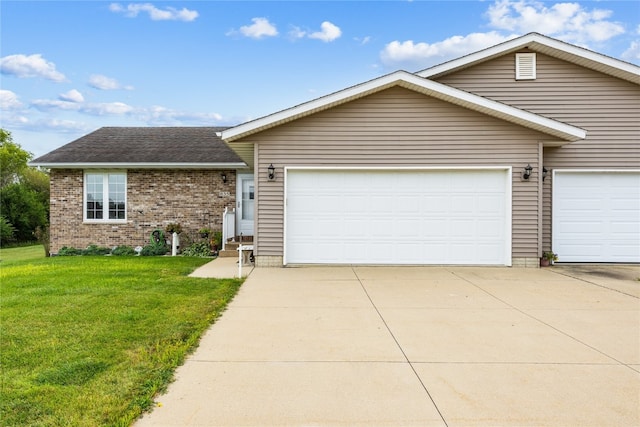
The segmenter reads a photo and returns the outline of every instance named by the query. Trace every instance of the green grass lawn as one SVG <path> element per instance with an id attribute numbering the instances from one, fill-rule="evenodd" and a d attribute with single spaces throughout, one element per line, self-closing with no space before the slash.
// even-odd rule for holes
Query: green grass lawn
<path id="1" fill-rule="evenodd" d="M 27 261 L 45 257 L 44 247 L 41 245 L 32 245 L 30 246 L 19 247 L 6 249 L 4 248 L 0 248 L 0 268 L 13 263 Z"/>
<path id="2" fill-rule="evenodd" d="M 186 277 L 188 273 L 209 260 L 199 258 L 171 257 L 63 257 L 16 260 L 9 252 L 25 248 L 2 250 L 0 266 L 0 328 L 1 364 L 0 424 L 4 426 L 24 425 L 35 426 L 74 426 L 129 425 L 145 410 L 151 407 L 154 395 L 165 388 L 189 351 L 194 349 L 201 335 L 223 310 L 240 286 L 240 280 L 199 279 Z"/>

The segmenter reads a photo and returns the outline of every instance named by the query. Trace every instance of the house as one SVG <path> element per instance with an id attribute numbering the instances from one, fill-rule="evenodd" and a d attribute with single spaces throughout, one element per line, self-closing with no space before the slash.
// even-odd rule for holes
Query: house
<path id="1" fill-rule="evenodd" d="M 237 173 L 247 168 L 247 164 L 216 135 L 225 128 L 211 127 L 121 127 L 104 127 L 34 160 L 34 164 L 50 168 L 51 195 L 50 200 L 50 229 L 51 253 L 55 254 L 64 246 L 82 248 L 95 244 L 111 247 L 120 245 L 141 246 L 149 244 L 151 233 L 157 229 L 164 230 L 170 223 L 180 223 L 186 236 L 196 236 L 200 228 L 221 229 L 222 211 L 235 207 Z"/>
<path id="2" fill-rule="evenodd" d="M 140 236 L 162 221 L 197 222 L 205 211 L 219 218 L 224 207 L 236 207 L 236 235 L 240 229 L 252 233 L 256 266 L 279 266 L 297 264 L 451 264 L 537 267 L 543 251 L 553 250 L 565 262 L 640 262 L 640 67 L 537 34 L 532 33 L 414 74 L 398 71 L 235 127 L 218 129 L 211 145 L 222 153 L 223 142 L 233 150 L 209 165 L 197 156 L 183 165 L 165 158 L 160 168 L 143 157 L 127 162 L 128 152 L 99 139 L 83 144 L 86 157 L 95 148 L 111 153 L 109 160 L 98 160 L 105 186 L 111 169 L 126 175 L 126 219 L 96 223 L 86 215 L 93 174 L 89 156 L 70 163 L 80 139 L 33 162 L 52 169 L 52 250 L 73 241 L 80 228 L 85 238 L 107 237 L 107 244 Z M 204 174 L 208 187 L 199 194 L 169 184 L 177 180 L 195 181 L 194 174 Z M 191 128 L 176 128 L 164 140 L 186 141 Z M 222 169 L 228 172 L 227 188 L 211 183 Z M 182 192 L 178 202 L 166 202 L 173 192 Z M 230 197 L 221 201 L 217 195 L 227 191 Z"/>

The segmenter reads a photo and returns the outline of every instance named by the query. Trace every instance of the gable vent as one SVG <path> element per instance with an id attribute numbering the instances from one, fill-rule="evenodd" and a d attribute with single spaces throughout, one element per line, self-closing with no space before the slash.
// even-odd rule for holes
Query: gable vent
<path id="1" fill-rule="evenodd" d="M 516 80 L 532 80 L 536 79 L 536 53 L 516 53 Z"/>

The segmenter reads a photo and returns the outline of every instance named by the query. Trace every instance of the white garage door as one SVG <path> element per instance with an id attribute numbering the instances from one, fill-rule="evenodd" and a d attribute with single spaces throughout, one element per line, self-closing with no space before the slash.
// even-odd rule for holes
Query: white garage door
<path id="1" fill-rule="evenodd" d="M 559 261 L 572 262 L 640 262 L 640 172 L 617 172 L 561 171 L 554 171 L 553 186 L 553 251 L 559 255 Z"/>
<path id="2" fill-rule="evenodd" d="M 319 170 L 289 169 L 286 179 L 285 238 L 285 263 L 356 264 L 434 264 L 511 265 L 511 207 L 509 171 L 504 169 L 479 170 Z"/>

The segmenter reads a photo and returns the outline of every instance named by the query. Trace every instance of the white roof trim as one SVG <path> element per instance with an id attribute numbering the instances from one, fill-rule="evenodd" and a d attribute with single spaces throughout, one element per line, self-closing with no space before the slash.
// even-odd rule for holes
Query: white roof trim
<path id="1" fill-rule="evenodd" d="M 247 168 L 247 163 L 127 163 L 123 162 L 113 163 L 106 162 L 96 163 L 75 163 L 69 162 L 65 163 L 45 162 L 30 162 L 29 165 L 34 166 L 57 169 L 243 169 Z"/>
<path id="2" fill-rule="evenodd" d="M 308 102 L 223 131 L 218 134 L 225 142 L 231 142 L 247 136 L 312 114 L 386 89 L 395 86 L 400 86 L 448 102 L 554 136 L 566 141 L 576 141 L 586 138 L 586 132 L 582 129 L 516 108 L 426 79 L 404 71 L 398 71 L 378 78 Z"/>
<path id="3" fill-rule="evenodd" d="M 525 48 L 567 61 L 635 83 L 640 85 L 640 67 L 590 50 L 573 45 L 535 33 L 531 33 L 494 46 L 424 70 L 415 74 L 421 77 L 434 78 L 455 71 L 466 68 L 477 63 L 483 62 L 508 53 L 517 51 Z"/>

